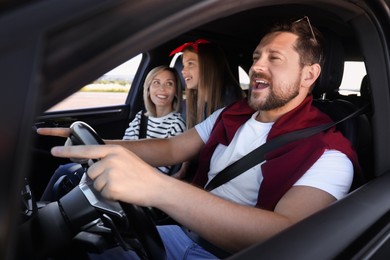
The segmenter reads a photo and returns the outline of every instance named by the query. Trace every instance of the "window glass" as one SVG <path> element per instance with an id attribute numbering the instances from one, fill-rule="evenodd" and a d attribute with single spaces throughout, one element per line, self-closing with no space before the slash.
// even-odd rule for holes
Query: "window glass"
<path id="1" fill-rule="evenodd" d="M 366 71 L 364 62 L 345 62 L 344 66 L 344 70 L 342 82 L 340 86 L 340 94 L 347 95 L 351 94 L 355 94 L 360 95 L 360 88 L 362 79 L 366 75 Z M 239 66 L 239 79 L 241 87 L 245 90 L 247 90 L 249 86 L 249 77 L 247 73 Z"/>
<path id="2" fill-rule="evenodd" d="M 138 68 L 143 55 L 141 53 L 135 57 L 106 73 L 99 78 L 84 87 L 80 90 L 48 110 L 49 111 L 54 111 L 78 109 L 99 107 L 119 105 L 125 104 L 126 99 L 134 76 Z"/>
<path id="3" fill-rule="evenodd" d="M 366 71 L 364 62 L 345 62 L 344 65 L 344 70 L 342 82 L 339 89 L 340 94 L 347 95 L 351 94 L 355 94 L 360 95 L 360 90 L 361 82 L 363 78 L 366 74 Z"/>
<path id="4" fill-rule="evenodd" d="M 250 82 L 248 74 L 246 73 L 244 69 L 240 66 L 238 67 L 239 71 L 239 81 L 240 85 L 243 90 L 248 90 L 249 86 L 249 82 Z"/>

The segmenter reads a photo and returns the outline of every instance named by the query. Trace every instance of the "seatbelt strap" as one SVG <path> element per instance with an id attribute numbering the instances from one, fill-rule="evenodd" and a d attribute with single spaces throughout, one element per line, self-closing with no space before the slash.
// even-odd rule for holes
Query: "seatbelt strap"
<path id="1" fill-rule="evenodd" d="M 368 105 L 365 105 L 349 115 L 337 121 L 321 125 L 303 129 L 284 134 L 274 138 L 265 143 L 227 167 L 220 172 L 206 185 L 205 190 L 210 191 L 220 186 L 241 174 L 251 168 L 265 160 L 265 154 L 274 149 L 281 147 L 286 144 L 305 138 L 309 137 L 326 130 L 340 123 L 356 116 L 362 112 Z"/>
<path id="2" fill-rule="evenodd" d="M 146 138 L 147 126 L 148 121 L 148 117 L 146 116 L 144 111 L 142 111 L 141 116 L 140 122 L 139 139 L 143 139 Z"/>

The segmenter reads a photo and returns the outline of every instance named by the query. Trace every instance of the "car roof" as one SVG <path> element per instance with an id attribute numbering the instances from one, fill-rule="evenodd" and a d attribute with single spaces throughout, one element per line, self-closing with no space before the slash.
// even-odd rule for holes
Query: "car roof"
<path id="1" fill-rule="evenodd" d="M 346 55 L 351 59 L 363 59 L 359 56 L 358 45 L 349 42 L 356 42 L 353 33 L 353 29 L 347 22 L 362 14 L 362 9 L 352 4 L 341 1 L 283 1 L 283 6 L 265 1 L 246 1 L 240 2 L 225 0 L 223 6 L 212 1 L 171 1 L 167 2 L 161 1 L 102 1 L 98 4 L 94 1 L 69 1 L 65 2 L 53 0 L 54 1 L 40 1 L 34 6 L 27 5 L 19 15 L 15 14 L 2 24 L 15 24 L 25 29 L 26 34 L 15 36 L 27 39 L 40 35 L 44 41 L 42 67 L 45 89 L 55 89 L 55 91 L 43 91 L 43 109 L 48 108 L 81 86 L 137 54 L 158 47 L 159 52 L 170 49 L 187 39 L 192 39 L 198 35 L 203 35 L 211 40 L 216 39 L 225 49 L 232 48 L 246 61 L 250 62 L 253 49 L 271 24 L 281 19 L 294 19 L 308 15 L 314 25 L 334 32 L 349 46 Z M 33 14 L 40 8 L 48 10 L 40 15 L 40 19 L 35 19 Z M 159 11 L 154 13 L 149 12 L 150 6 Z M 74 84 L 75 88 L 67 88 Z"/>

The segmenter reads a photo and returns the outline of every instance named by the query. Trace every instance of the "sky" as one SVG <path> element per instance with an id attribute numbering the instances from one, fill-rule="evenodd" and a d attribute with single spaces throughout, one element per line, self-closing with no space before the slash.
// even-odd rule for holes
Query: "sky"
<path id="1" fill-rule="evenodd" d="M 366 76 L 366 71 L 365 67 L 364 62 L 346 62 L 344 68 L 344 75 L 349 75 L 348 77 L 344 77 L 341 84 L 340 89 L 356 89 L 360 90 L 361 81 L 364 76 L 365 74 Z"/>
<path id="2" fill-rule="evenodd" d="M 140 54 L 126 62 L 122 64 L 110 71 L 105 74 L 107 76 L 121 76 L 127 78 L 129 75 L 134 76 L 137 68 L 138 68 L 140 62 L 142 57 L 142 55 Z"/>

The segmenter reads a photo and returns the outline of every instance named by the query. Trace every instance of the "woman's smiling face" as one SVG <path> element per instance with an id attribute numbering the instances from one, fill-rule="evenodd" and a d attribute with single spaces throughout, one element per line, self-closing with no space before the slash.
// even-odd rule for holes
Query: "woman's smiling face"
<path id="1" fill-rule="evenodd" d="M 167 70 L 163 70 L 156 75 L 153 79 L 150 86 L 150 97 L 152 101 L 156 106 L 156 108 L 168 108 L 172 110 L 172 103 L 176 93 L 176 86 L 175 77 L 173 73 Z"/>

